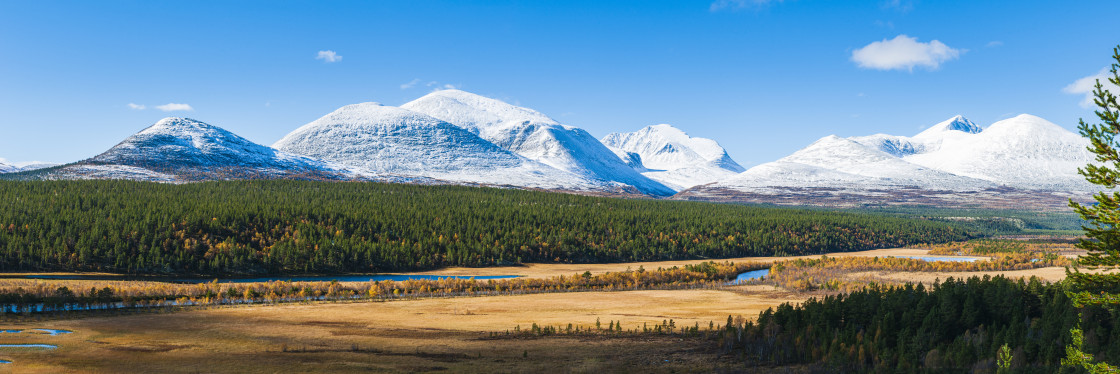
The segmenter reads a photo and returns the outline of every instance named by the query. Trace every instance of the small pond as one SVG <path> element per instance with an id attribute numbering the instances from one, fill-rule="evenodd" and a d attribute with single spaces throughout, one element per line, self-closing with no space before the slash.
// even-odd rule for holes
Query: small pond
<path id="1" fill-rule="evenodd" d="M 36 329 L 16 329 L 0 330 L 0 334 L 8 333 L 12 334 L 25 333 L 47 335 L 52 336 L 56 336 L 62 334 L 68 334 L 73 332 L 68 330 L 52 329 L 46 329 L 38 328 Z"/>
<path id="2" fill-rule="evenodd" d="M 763 269 L 759 270 L 755 270 L 742 273 L 737 276 L 735 280 L 729 283 L 731 285 L 737 285 L 747 281 L 759 279 L 769 275 L 770 269 Z"/>
<path id="3" fill-rule="evenodd" d="M 40 349 L 47 350 L 59 348 L 57 345 L 47 344 L 0 344 L 0 349 L 7 348 L 35 349 Z"/>

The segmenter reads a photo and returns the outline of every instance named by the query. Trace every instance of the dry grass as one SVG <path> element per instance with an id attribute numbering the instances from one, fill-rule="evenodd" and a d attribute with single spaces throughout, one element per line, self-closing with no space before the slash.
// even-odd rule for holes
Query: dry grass
<path id="1" fill-rule="evenodd" d="M 680 260 L 678 261 L 643 262 L 603 264 L 544 264 L 536 263 L 523 266 L 477 268 L 454 267 L 433 271 L 413 273 L 421 274 L 467 276 L 516 275 L 532 278 L 545 278 L 563 275 L 581 274 L 586 271 L 596 274 L 634 269 L 641 267 L 648 269 L 665 268 L 699 263 L 705 260 Z M 865 251 L 829 253 L 829 257 L 924 256 L 928 251 L 923 249 L 901 248 L 891 248 Z M 776 257 L 749 257 L 726 259 L 721 259 L 717 261 L 770 263 L 776 261 L 804 258 L 818 258 L 822 255 L 808 255 L 806 256 Z M 941 256 L 945 257 L 958 257 L 956 256 Z"/>
<path id="2" fill-rule="evenodd" d="M 61 348 L 46 352 L 2 351 L 0 357 L 16 361 L 8 367 L 20 372 L 308 372 L 312 371 L 363 372 L 407 372 L 447 370 L 454 372 L 504 371 L 513 372 L 680 372 L 699 368 L 714 369 L 731 362 L 719 360 L 704 342 L 683 342 L 674 337 L 610 338 L 572 337 L 489 339 L 489 333 L 532 324 L 593 326 L 597 317 L 603 322 L 621 320 L 625 329 L 673 318 L 678 326 L 725 321 L 728 315 L 753 315 L 764 308 L 786 301 L 800 301 L 800 297 L 762 286 L 750 286 L 729 290 L 598 292 L 336 304 L 298 304 L 212 309 L 169 314 L 138 315 L 45 322 L 46 325 L 1 326 L 9 329 L 42 327 L 68 329 L 76 333 L 56 336 L 3 337 L 5 341 L 57 344 Z"/>

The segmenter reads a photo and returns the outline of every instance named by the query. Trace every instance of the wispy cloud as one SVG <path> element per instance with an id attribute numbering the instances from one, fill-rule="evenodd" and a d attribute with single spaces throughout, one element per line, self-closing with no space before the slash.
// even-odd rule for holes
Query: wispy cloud
<path id="1" fill-rule="evenodd" d="M 709 9 L 710 11 L 731 10 L 737 10 L 749 8 L 760 8 L 775 3 L 780 3 L 785 0 L 716 0 L 710 4 Z"/>
<path id="2" fill-rule="evenodd" d="M 1094 98 L 1093 91 L 1098 80 L 1102 84 L 1102 88 L 1116 95 L 1120 95 L 1120 88 L 1107 80 L 1110 75 L 1109 68 L 1103 68 L 1096 74 L 1081 78 L 1063 88 L 1063 92 L 1070 94 L 1084 95 L 1083 100 L 1078 104 L 1084 108 L 1088 108 L 1094 105 Z"/>
<path id="3" fill-rule="evenodd" d="M 437 91 L 451 89 L 457 89 L 460 87 L 459 86 L 451 84 L 445 84 L 441 85 L 437 85 L 433 90 L 433 91 Z"/>
<path id="4" fill-rule="evenodd" d="M 404 90 L 409 89 L 415 86 L 421 82 L 420 78 L 416 78 L 407 83 L 401 84 L 399 89 Z"/>
<path id="5" fill-rule="evenodd" d="M 902 13 L 906 13 L 913 10 L 914 6 L 913 1 L 907 0 L 885 0 L 880 3 L 880 7 L 885 10 L 894 10 Z"/>
<path id="6" fill-rule="evenodd" d="M 431 87 L 433 92 L 442 90 L 451 89 L 457 89 L 462 85 L 448 84 L 443 84 L 439 82 L 435 81 L 430 81 L 425 84 L 426 87 Z"/>
<path id="7" fill-rule="evenodd" d="M 318 52 L 316 59 L 323 60 L 327 63 L 332 63 L 337 62 L 342 60 L 343 56 L 339 55 L 334 51 L 330 50 L 323 50 Z"/>
<path id="8" fill-rule="evenodd" d="M 920 66 L 935 70 L 944 62 L 958 58 L 965 50 L 951 48 L 938 40 L 933 40 L 926 43 L 920 42 L 915 38 L 904 35 L 899 35 L 893 39 L 873 42 L 852 52 L 851 60 L 861 68 L 881 70 L 904 70 L 913 71 L 913 67 Z"/>
<path id="9" fill-rule="evenodd" d="M 991 41 L 986 44 L 985 46 L 989 48 L 1001 46 L 1004 44 L 1002 41 L 994 40 L 996 41 Z"/>
<path id="10" fill-rule="evenodd" d="M 137 104 L 133 103 L 129 102 L 131 103 L 128 103 L 128 107 L 134 110 L 142 110 L 146 109 L 146 106 L 144 105 Z"/>
<path id="11" fill-rule="evenodd" d="M 165 112 L 178 111 L 193 111 L 193 108 L 189 104 L 181 103 L 170 103 L 162 105 L 154 107 L 160 110 Z"/>

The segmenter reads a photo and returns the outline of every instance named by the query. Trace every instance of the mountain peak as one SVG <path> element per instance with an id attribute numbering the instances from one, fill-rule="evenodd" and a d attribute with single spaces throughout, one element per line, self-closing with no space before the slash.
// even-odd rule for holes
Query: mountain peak
<path id="1" fill-rule="evenodd" d="M 556 125 L 558 122 L 544 114 L 534 110 L 510 104 L 503 101 L 468 92 L 455 89 L 448 89 L 433 92 L 405 104 L 401 108 L 425 114 L 466 129 L 485 138 L 493 141 L 496 133 L 506 132 L 509 128 L 529 123 Z"/>
<path id="2" fill-rule="evenodd" d="M 1030 135 L 1039 136 L 1074 138 L 1080 138 L 1080 136 L 1047 120 L 1040 117 L 1028 114 L 1021 114 L 1014 117 L 999 121 L 991 125 L 987 131 L 992 132 L 1012 132 L 1020 134 L 1024 136 Z"/>
<path id="3" fill-rule="evenodd" d="M 1008 120 L 1013 120 L 1019 122 L 1024 122 L 1045 123 L 1052 123 L 1040 117 L 1033 115 L 1024 113 L 1013 117 Z"/>
<path id="4" fill-rule="evenodd" d="M 200 121 L 184 117 L 166 117 L 161 119 L 141 132 L 148 131 L 157 131 L 179 129 L 179 130 L 190 129 L 210 129 L 216 127 Z"/>
<path id="5" fill-rule="evenodd" d="M 714 140 L 710 139 L 690 136 L 680 129 L 668 124 L 659 124 L 646 127 L 631 133 L 615 133 L 609 134 L 602 139 L 603 144 L 639 154 L 647 164 L 645 166 L 652 169 L 672 169 L 682 167 L 682 162 L 689 164 L 712 162 L 718 163 L 720 167 L 737 172 L 745 170 L 728 157 L 725 149 Z M 657 155 L 664 155 L 668 152 L 679 154 L 659 161 Z"/>
<path id="6" fill-rule="evenodd" d="M 914 136 L 914 138 L 928 138 L 940 136 L 949 131 L 955 131 L 970 134 L 980 133 L 982 129 L 974 123 L 961 115 L 957 115 L 953 117 L 937 124 Z"/>
<path id="7" fill-rule="evenodd" d="M 191 142 L 196 147 L 200 148 L 210 144 L 232 140 L 238 143 L 244 143 L 249 142 L 220 127 L 208 124 L 204 122 L 184 117 L 166 117 L 124 140 L 121 145 L 126 146 L 141 143 L 148 144 L 154 138 L 167 139 L 178 139 L 182 141 Z"/>
<path id="8" fill-rule="evenodd" d="M 180 180 L 275 177 L 284 177 L 302 175 L 330 178 L 337 177 L 336 171 L 320 162 L 284 153 L 252 142 L 222 128 L 189 118 L 177 117 L 167 117 L 127 138 L 117 145 L 94 157 L 78 163 L 71 171 L 88 169 L 109 170 L 108 178 L 145 179 L 153 175 L 160 175 L 161 180 Z M 140 173 L 124 173 L 130 170 Z"/>

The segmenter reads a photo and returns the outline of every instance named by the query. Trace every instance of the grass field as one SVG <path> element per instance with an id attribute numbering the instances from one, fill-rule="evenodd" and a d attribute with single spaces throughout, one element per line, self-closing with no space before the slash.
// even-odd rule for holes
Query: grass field
<path id="1" fill-rule="evenodd" d="M 585 328 L 620 320 L 624 329 L 640 329 L 643 324 L 655 325 L 671 319 L 678 326 L 721 324 L 730 316 L 755 317 L 762 310 L 786 302 L 798 302 L 819 294 L 794 292 L 768 285 L 746 285 L 719 289 L 552 293 L 509 296 L 438 298 L 383 302 L 305 303 L 209 308 L 172 313 L 51 319 L 0 324 L 0 329 L 52 328 L 75 331 L 65 335 L 0 334 L 0 344 L 38 343 L 59 345 L 56 350 L 0 350 L 0 358 L 14 363 L 0 365 L 0 371 L 40 373 L 97 372 L 434 372 L 705 372 L 738 368 L 735 358 L 719 356 L 712 341 L 674 336 L 644 335 L 605 336 L 599 335 L 535 337 L 503 334 L 508 330 L 527 329 L 533 324 L 563 327 L 570 323 Z M 681 266 L 698 260 L 585 265 L 545 264 L 498 268 L 452 268 L 427 274 L 462 275 L 518 275 L 540 278 L 586 272 L 600 273 L 630 269 Z M 1055 282 L 1065 276 L 1062 268 L 1043 268 L 1028 270 L 992 272 L 874 272 L 875 278 L 928 282 L 935 279 L 975 275 L 1035 276 Z M 926 249 L 886 249 L 882 250 L 833 254 L 828 256 L 922 256 Z M 85 287 L 121 281 L 75 281 L 9 280 L 5 282 L 47 282 Z M 772 262 L 791 258 L 744 258 L 730 261 Z"/>
<path id="2" fill-rule="evenodd" d="M 799 296 L 764 286 L 747 286 L 723 290 L 598 292 L 361 303 L 299 304 L 212 309 L 173 313 L 91 318 L 4 326 L 8 328 L 52 328 L 72 330 L 72 334 L 26 338 L 4 337 L 5 341 L 56 344 L 60 348 L 52 351 L 5 351 L 0 358 L 16 361 L 9 367 L 20 372 L 206 372 L 218 370 L 236 372 L 341 371 L 345 372 L 488 371 L 530 372 L 555 371 L 562 362 L 562 372 L 628 371 L 643 372 L 686 372 L 691 368 L 714 368 L 723 364 L 705 344 L 681 344 L 680 338 L 664 337 L 622 338 L 570 337 L 489 339 L 490 332 L 512 330 L 514 326 L 575 324 L 590 327 L 599 321 L 622 321 L 624 328 L 639 328 L 642 323 L 656 324 L 671 318 L 679 326 L 725 321 L 728 315 L 752 315 L 777 303 L 800 300 Z"/>

